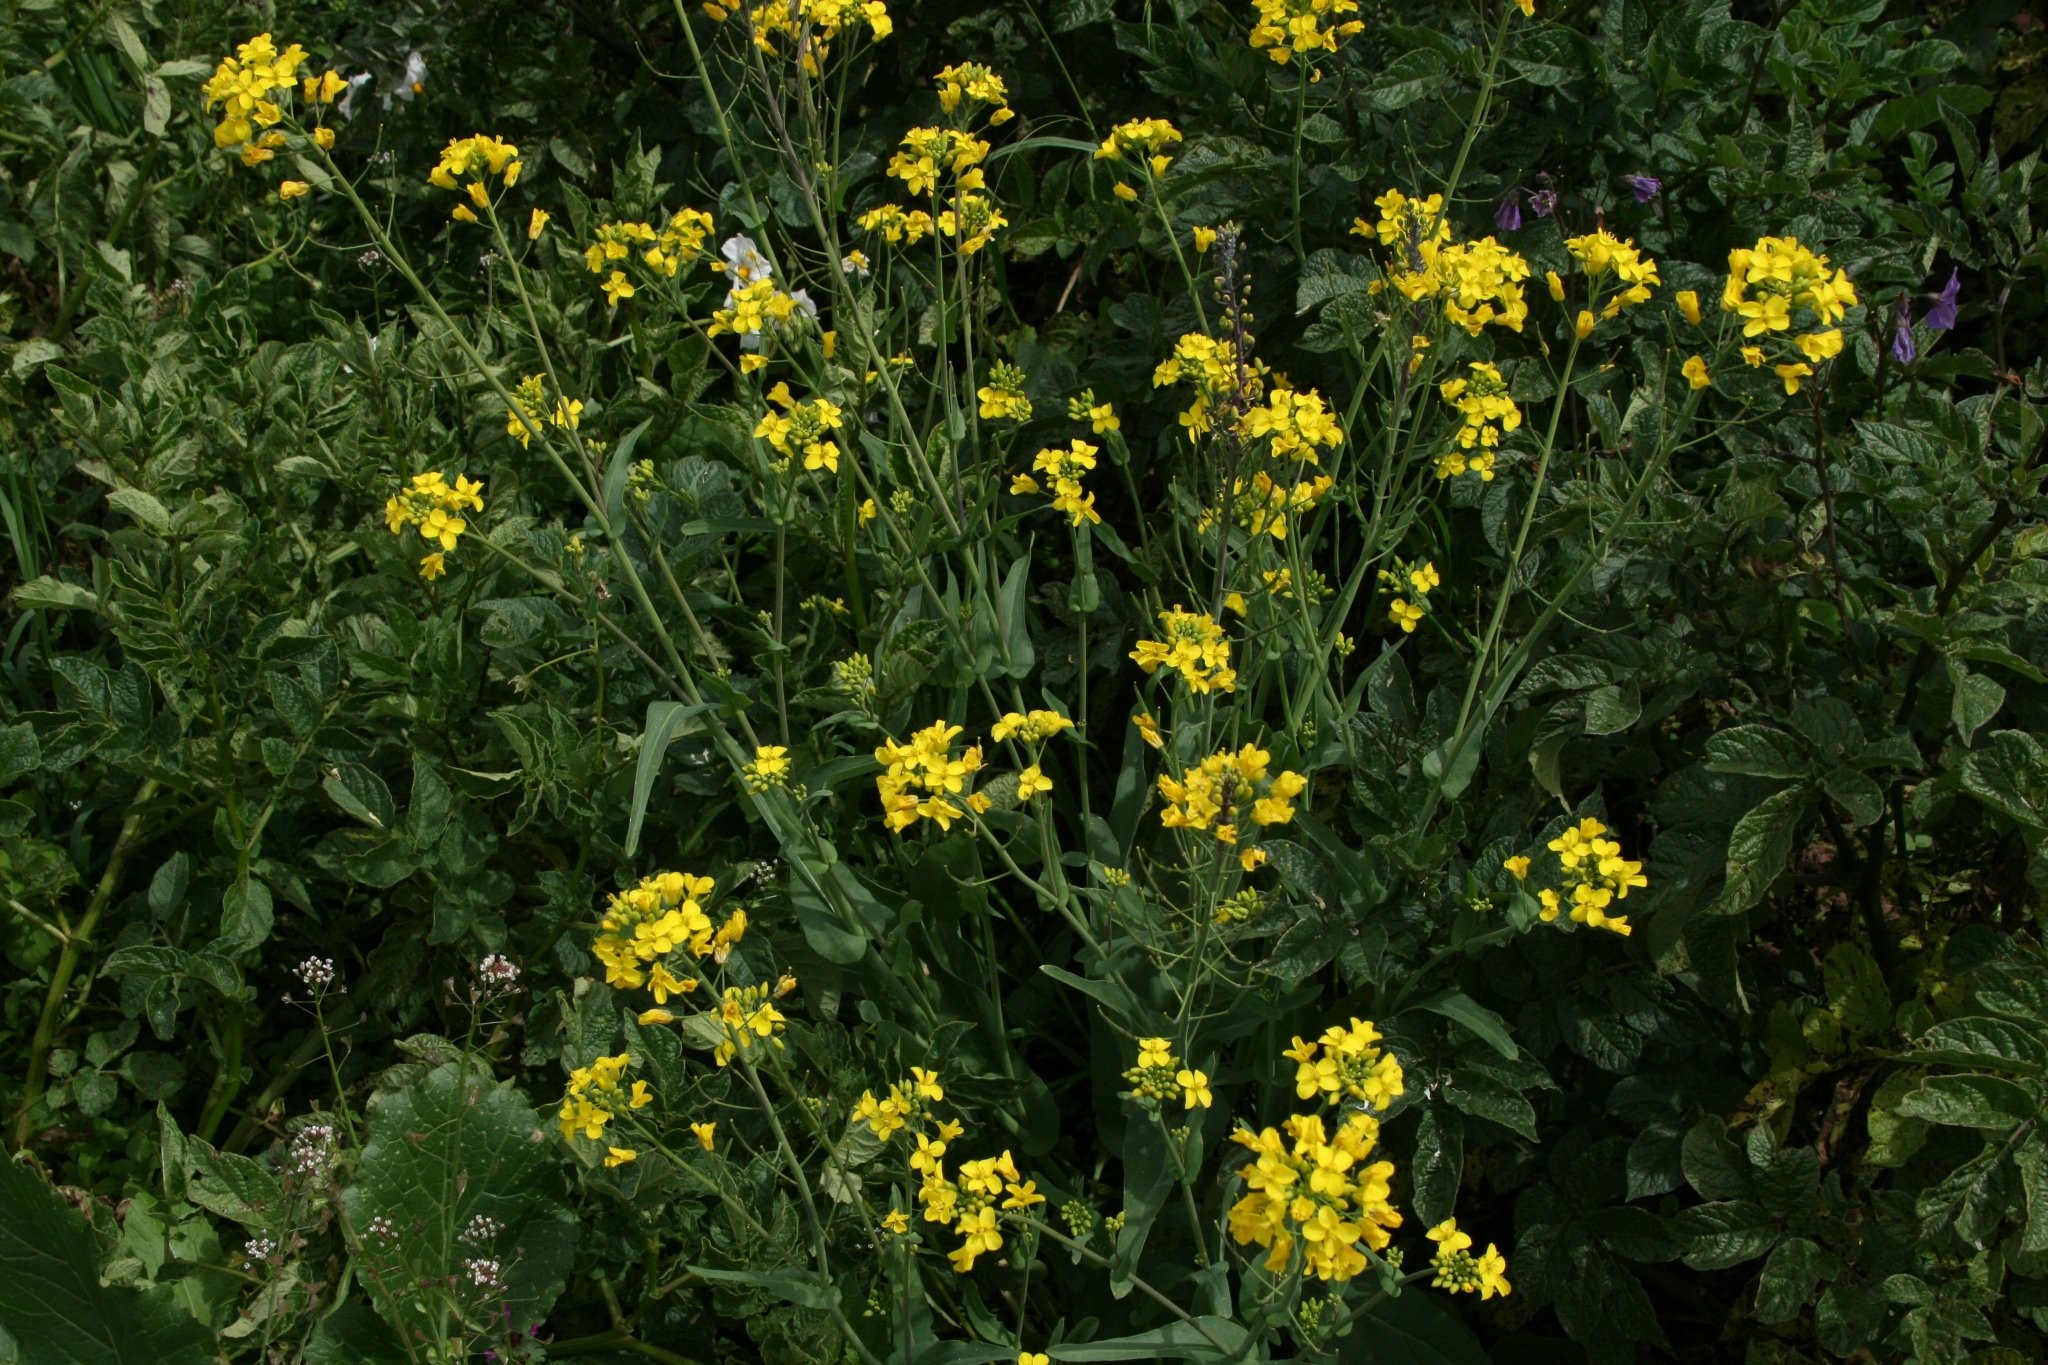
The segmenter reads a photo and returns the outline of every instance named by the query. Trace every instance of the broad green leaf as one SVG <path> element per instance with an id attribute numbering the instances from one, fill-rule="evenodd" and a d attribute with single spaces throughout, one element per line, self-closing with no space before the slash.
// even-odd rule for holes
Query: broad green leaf
<path id="1" fill-rule="evenodd" d="M 1519 1048 L 1502 1017 L 1461 992 L 1449 991 L 1418 1002 L 1420 1007 L 1458 1023 L 1510 1062 L 1519 1056 Z"/>
<path id="2" fill-rule="evenodd" d="M 1819 1278 L 1823 1253 L 1817 1244 L 1805 1238 L 1793 1238 L 1774 1247 L 1765 1263 L 1756 1292 L 1755 1310 L 1758 1321 L 1768 1324 L 1787 1322 L 1795 1318 L 1810 1300 Z"/>
<path id="3" fill-rule="evenodd" d="M 345 812 L 373 828 L 380 830 L 391 830 L 396 822 L 395 804 L 383 780 L 368 769 L 358 764 L 348 763 L 332 767 L 323 780 L 323 790 Z"/>
<path id="4" fill-rule="evenodd" d="M 709 1281 L 742 1284 L 767 1290 L 778 1298 L 800 1307 L 827 1312 L 838 1304 L 838 1296 L 832 1285 L 812 1272 L 799 1270 L 757 1271 L 720 1269 L 692 1266 L 688 1268 L 690 1274 Z"/>
<path id="5" fill-rule="evenodd" d="M 1671 1229 L 1682 1245 L 1684 1263 L 1696 1270 L 1721 1270 L 1764 1254 L 1777 1241 L 1776 1222 L 1762 1207 L 1746 1201 L 1727 1201 L 1694 1206 L 1680 1210 L 1670 1220 Z"/>
<path id="6" fill-rule="evenodd" d="M 647 709 L 636 765 L 625 847 L 628 856 L 635 854 L 653 784 L 659 774 L 668 745 L 688 721 L 711 708 L 709 703 L 690 705 L 665 700 L 650 702 Z"/>
<path id="7" fill-rule="evenodd" d="M 1119 1300 L 1131 1293 L 1131 1281 L 1151 1231 L 1174 1185 L 1173 1167 L 1157 1124 L 1134 1122 L 1126 1125 L 1123 1154 L 1125 1185 L 1123 1208 L 1126 1222 L 1118 1233 L 1111 1270 L 1110 1291 Z M 1116 1359 L 1137 1357 L 1107 1356 L 1089 1358 Z"/>
<path id="8" fill-rule="evenodd" d="M 1219 1363 L 1239 1358 L 1246 1335 L 1245 1328 L 1228 1319 L 1204 1316 L 1175 1322 L 1141 1333 L 1098 1341 L 1065 1344 L 1048 1352 L 1056 1361 L 1130 1361 L 1183 1360 Z"/>
<path id="9" fill-rule="evenodd" d="M 1898 1114 L 1942 1125 L 2004 1131 L 2021 1121 L 2038 1120 L 2044 1108 L 2042 1095 L 2011 1079 L 1981 1074 L 1927 1076 L 1916 1088 L 1903 1095 L 1896 1106 Z"/>
<path id="10" fill-rule="evenodd" d="M 1764 799 L 1739 819 L 1730 835 L 1726 865 L 1726 885 L 1711 910 L 1723 914 L 1739 914 L 1761 901 L 1791 854 L 1794 839 L 1808 802 L 1803 787 L 1788 787 Z"/>
<path id="11" fill-rule="evenodd" d="M 1995 1017 L 1971 1016 L 1941 1021 L 1922 1035 L 1900 1060 L 1978 1068 L 2012 1074 L 2038 1076 L 2048 1070 L 2048 1042 L 2043 1042 L 2038 1029 Z"/>
<path id="12" fill-rule="evenodd" d="M 212 1359 L 207 1333 L 166 1294 L 145 1295 L 133 1289 L 102 1284 L 96 1242 L 84 1219 L 28 1165 L 10 1158 L 0 1161 L 0 1329 L 23 1365 L 199 1365 Z"/>

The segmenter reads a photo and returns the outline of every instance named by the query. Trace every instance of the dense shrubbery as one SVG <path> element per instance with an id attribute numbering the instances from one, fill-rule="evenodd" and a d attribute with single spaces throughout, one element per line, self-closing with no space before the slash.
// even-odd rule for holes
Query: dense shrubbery
<path id="1" fill-rule="evenodd" d="M 2048 958 L 2048 558 L 2038 42 L 1992 15 L 1860 3 L 1395 7 L 1315 0 L 982 6 L 759 0 L 714 6 L 514 7 L 15 5 L 0 45 L 0 441 L 13 608 L 0 725 L 4 1108 L 13 1160 L 0 1169 L 0 1359 L 68 1361 L 840 1360 L 2039 1360 L 2048 1349 Z"/>

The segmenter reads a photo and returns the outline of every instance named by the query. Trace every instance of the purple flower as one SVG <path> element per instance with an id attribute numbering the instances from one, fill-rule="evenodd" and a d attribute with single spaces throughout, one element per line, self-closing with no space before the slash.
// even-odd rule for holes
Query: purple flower
<path id="1" fill-rule="evenodd" d="M 1530 193 L 1530 208 L 1537 218 L 1548 218 L 1555 211 L 1557 198 L 1556 193 L 1548 188 Z"/>
<path id="2" fill-rule="evenodd" d="M 1895 332 L 1890 348 L 1892 357 L 1899 364 L 1908 364 L 1914 360 L 1917 354 L 1913 332 L 1913 327 L 1909 303 L 1902 300 L 1899 307 Z"/>
<path id="3" fill-rule="evenodd" d="M 1522 225 L 1519 189 L 1511 189 L 1501 201 L 1496 211 L 1495 222 L 1498 230 L 1504 233 L 1519 231 Z"/>
<path id="4" fill-rule="evenodd" d="M 1626 174 L 1620 178 L 1630 188 L 1638 204 L 1649 202 L 1661 190 L 1661 181 L 1653 177 L 1635 174 Z"/>
<path id="5" fill-rule="evenodd" d="M 1935 304 L 1929 309 L 1923 324 L 1930 330 L 1941 331 L 1952 329 L 1956 325 L 1960 291 L 1959 270 L 1952 269 L 1951 277 L 1941 291 Z"/>

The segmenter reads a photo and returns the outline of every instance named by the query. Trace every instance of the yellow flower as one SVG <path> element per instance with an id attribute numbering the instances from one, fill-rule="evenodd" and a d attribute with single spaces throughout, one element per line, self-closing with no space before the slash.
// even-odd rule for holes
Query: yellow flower
<path id="1" fill-rule="evenodd" d="M 1711 381 L 1706 363 L 1702 357 L 1696 354 L 1687 359 L 1682 366 L 1682 372 L 1687 379 L 1691 388 L 1696 389 L 1708 387 Z"/>
<path id="2" fill-rule="evenodd" d="M 892 1210 L 880 1220 L 883 1228 L 894 1235 L 903 1235 L 908 1232 L 909 1224 L 909 1218 L 907 1212 L 900 1210 Z"/>
<path id="3" fill-rule="evenodd" d="M 1514 0 L 1517 9 L 1526 17 L 1535 17 L 1535 0 Z"/>
<path id="4" fill-rule="evenodd" d="M 278 199 L 286 201 L 308 194 L 311 188 L 309 183 L 301 180 L 285 180 L 280 183 L 278 191 Z"/>
<path id="5" fill-rule="evenodd" d="M 529 240 L 536 240 L 546 228 L 551 219 L 551 215 L 543 209 L 536 208 L 531 210 L 527 234 Z"/>
<path id="6" fill-rule="evenodd" d="M 716 1120 L 698 1123 L 693 1123 L 689 1125 L 692 1132 L 696 1137 L 702 1149 L 708 1152 L 714 1150 L 715 1132 L 717 1125 Z"/>
<path id="7" fill-rule="evenodd" d="M 458 204 L 451 210 L 451 217 L 456 220 L 472 224 L 478 224 L 479 220 L 473 210 L 467 204 Z"/>
<path id="8" fill-rule="evenodd" d="M 1550 296 L 1554 302 L 1563 302 L 1565 297 L 1565 290 L 1562 280 L 1556 271 L 1546 271 L 1546 282 Z"/>
<path id="9" fill-rule="evenodd" d="M 1404 633 L 1413 633 L 1426 614 L 1424 605 L 1419 603 L 1411 603 L 1400 597 L 1396 597 L 1390 602 L 1389 620 L 1400 627 Z"/>
<path id="10" fill-rule="evenodd" d="M 878 515 L 878 507 L 874 498 L 867 498 L 862 501 L 857 510 L 857 520 L 859 525 L 865 525 L 875 519 Z"/>
<path id="11" fill-rule="evenodd" d="M 1675 296 L 1675 301 L 1681 313 L 1689 324 L 1698 325 L 1702 319 L 1697 292 L 1690 290 L 1681 290 Z"/>
<path id="12" fill-rule="evenodd" d="M 1147 744 L 1156 749 L 1163 749 L 1163 740 L 1158 723 L 1149 712 L 1142 712 L 1132 717 L 1132 723 L 1139 729 L 1141 736 Z"/>
<path id="13" fill-rule="evenodd" d="M 1040 1352 L 1020 1351 L 1017 1357 L 1016 1365 L 1049 1365 L 1050 1359 L 1048 1353 Z"/>
<path id="14" fill-rule="evenodd" d="M 1517 855 L 1506 859 L 1503 865 L 1506 870 L 1519 881 L 1525 880 L 1531 866 L 1531 859 L 1526 856 Z"/>
<path id="15" fill-rule="evenodd" d="M 1237 673 L 1230 666 L 1230 643 L 1221 625 L 1204 614 L 1184 611 L 1177 605 L 1158 614 L 1164 640 L 1141 640 L 1129 655 L 1148 676 L 1163 666 L 1181 675 L 1193 693 L 1205 694 L 1213 690 L 1234 692 Z"/>
<path id="16" fill-rule="evenodd" d="M 1051 791 L 1053 785 L 1050 779 L 1043 774 L 1038 765 L 1034 764 L 1025 768 L 1019 775 L 1017 791 L 1017 798 L 1020 804 L 1028 801 L 1037 794 Z"/>
<path id="17" fill-rule="evenodd" d="M 1596 319 L 1590 310 L 1582 310 L 1578 313 L 1574 326 L 1574 331 L 1577 338 L 1583 340 L 1589 337 L 1594 329 Z"/>
<path id="18" fill-rule="evenodd" d="M 664 1025 L 674 1022 L 676 1016 L 670 1011 L 664 1008 L 655 1007 L 641 1012 L 636 1016 L 636 1023 L 642 1026 L 655 1025 Z"/>
<path id="19" fill-rule="evenodd" d="M 754 758 L 742 768 L 743 779 L 748 791 L 758 793 L 787 786 L 792 767 L 786 746 L 766 745 L 756 748 Z"/>
<path id="20" fill-rule="evenodd" d="M 608 1168 L 618 1167 L 636 1161 L 638 1153 L 635 1149 L 618 1147 L 609 1147 L 607 1156 L 604 1161 L 604 1165 Z"/>
<path id="21" fill-rule="evenodd" d="M 316 145 L 323 150 L 331 150 L 336 140 L 336 135 L 333 129 L 324 126 L 315 128 L 312 132 L 311 136 Z"/>
<path id="22" fill-rule="evenodd" d="M 419 566 L 419 573 L 424 580 L 432 581 L 442 576 L 445 572 L 445 555 L 440 552 L 433 552 L 423 557 Z"/>
<path id="23" fill-rule="evenodd" d="M 1816 363 L 1839 355 L 1843 347 L 1843 333 L 1837 328 L 1822 332 L 1804 334 L 1794 337 L 1794 344 L 1806 359 Z"/>
<path id="24" fill-rule="evenodd" d="M 614 270 L 601 286 L 611 306 L 616 307 L 621 299 L 634 297 L 637 292 L 622 271 Z"/>
<path id="25" fill-rule="evenodd" d="M 1113 185 L 1113 192 L 1115 196 L 1127 202 L 1135 202 L 1139 197 L 1137 190 L 1127 183 L 1119 181 Z"/>
<path id="26" fill-rule="evenodd" d="M 1803 362 L 1781 363 L 1774 366 L 1774 371 L 1782 381 L 1786 395 L 1796 395 L 1800 390 L 1800 382 L 1803 377 L 1811 376 L 1814 372 L 1811 366 Z"/>
<path id="27" fill-rule="evenodd" d="M 1761 348 L 1754 345 L 1745 345 L 1740 350 L 1741 357 L 1746 364 L 1752 368 L 1758 368 L 1763 364 L 1764 354 Z"/>
<path id="28" fill-rule="evenodd" d="M 1204 226 L 1196 226 L 1193 230 L 1193 240 L 1195 248 L 1198 253 L 1205 253 L 1210 249 L 1217 237 L 1216 228 Z"/>
<path id="29" fill-rule="evenodd" d="M 1182 1089 L 1185 1108 L 1191 1110 L 1197 1107 L 1208 1108 L 1212 1106 L 1213 1098 L 1206 1073 L 1198 1070 L 1182 1069 L 1176 1073 L 1176 1084 Z"/>

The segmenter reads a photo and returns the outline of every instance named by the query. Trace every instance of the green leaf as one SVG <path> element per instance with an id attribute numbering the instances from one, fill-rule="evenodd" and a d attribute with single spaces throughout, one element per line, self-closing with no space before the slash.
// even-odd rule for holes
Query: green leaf
<path id="1" fill-rule="evenodd" d="M 690 1265 L 688 1273 L 709 1281 L 742 1284 L 767 1290 L 778 1298 L 800 1307 L 820 1311 L 829 1311 L 838 1305 L 838 1296 L 832 1285 L 812 1272 L 797 1270 L 758 1271 L 717 1269 Z"/>
<path id="2" fill-rule="evenodd" d="M 1941 1021 L 1923 1034 L 1900 1060 L 1923 1063 L 1972 1067 L 2018 1075 L 2039 1076 L 2048 1071 L 2048 1043 L 2042 1042 L 2038 1029 L 1995 1017 L 1971 1016 Z"/>
<path id="3" fill-rule="evenodd" d="M 1795 1318 L 1810 1300 L 1819 1279 L 1822 1253 L 1818 1245 L 1806 1238 L 1792 1238 L 1774 1248 L 1764 1264 L 1756 1294 L 1755 1311 L 1758 1321 L 1768 1324 L 1788 1322 Z"/>
<path id="4" fill-rule="evenodd" d="M 1460 992 L 1451 991 L 1418 1002 L 1420 1007 L 1458 1023 L 1509 1061 L 1516 1060 L 1520 1050 L 1501 1016 Z"/>
<path id="5" fill-rule="evenodd" d="M 1124 1211 L 1126 1220 L 1117 1237 L 1111 1272 L 1111 1294 L 1120 1299 L 1130 1294 L 1133 1276 L 1151 1230 L 1174 1185 L 1173 1168 L 1161 1132 L 1155 1124 L 1135 1122 L 1126 1126 L 1123 1156 L 1125 1179 Z M 1108 1356 L 1091 1358 L 1117 1359 L 1134 1357 Z"/>
<path id="6" fill-rule="evenodd" d="M 1786 862 L 1808 801 L 1803 787 L 1785 788 L 1760 802 L 1738 820 L 1730 836 L 1726 865 L 1726 885 L 1711 909 L 1718 914 L 1740 914 L 1760 902 Z"/>
<path id="7" fill-rule="evenodd" d="M 655 701 L 648 704 L 636 765 L 625 849 L 628 856 L 635 854 L 649 799 L 669 744 L 686 723 L 695 716 L 712 708 L 710 703 L 687 705 L 672 701 Z"/>
<path id="8" fill-rule="evenodd" d="M 1750 1165 L 1746 1156 L 1728 1136 L 1720 1120 L 1710 1115 L 1702 1118 L 1684 1137 L 1680 1152 L 1681 1168 L 1687 1180 L 1703 1198 L 1726 1200 L 1746 1195 L 1750 1189 Z"/>
<path id="9" fill-rule="evenodd" d="M 1834 1010 L 1844 1027 L 1866 1034 L 1882 1033 L 1890 1029 L 1893 1016 L 1892 999 L 1880 969 L 1868 953 L 1855 944 L 1843 943 L 1830 950 L 1823 963 L 1823 972 L 1830 1008 Z"/>
<path id="10" fill-rule="evenodd" d="M 1985 804 L 2019 822 L 2036 829 L 2048 828 L 2048 757 L 2035 737 L 2022 731 L 1998 731 L 1966 758 L 1958 771 L 1962 787 Z"/>
<path id="11" fill-rule="evenodd" d="M 1439 1298 L 1418 1285 L 1394 1298 L 1380 1301 L 1344 1341 L 1339 1358 L 1345 1365 L 1496 1365 L 1473 1333 Z"/>
<path id="12" fill-rule="evenodd" d="M 1951 710 L 1951 719 L 1964 745 L 1969 745 L 1975 733 L 1993 718 L 2003 706 L 2006 694 L 2004 687 L 1986 676 L 1968 671 L 1951 659 L 1949 669 L 1953 686 Z"/>
<path id="13" fill-rule="evenodd" d="M 1960 1075 L 1934 1075 L 1923 1078 L 1917 1088 L 1900 1097 L 1895 1111 L 1903 1116 L 1949 1126 L 2002 1130 L 2022 1121 L 2038 1119 L 2044 1107 L 2042 1097 L 2016 1081 L 1991 1075 L 1968 1074 Z"/>
<path id="14" fill-rule="evenodd" d="M 359 764 L 347 763 L 331 768 L 323 781 L 323 790 L 346 813 L 377 830 L 391 830 L 396 822 L 396 808 L 388 788 L 379 776 Z"/>
<path id="15" fill-rule="evenodd" d="M 1454 1072 L 1441 1093 L 1447 1102 L 1464 1113 L 1498 1123 L 1533 1141 L 1539 1140 L 1535 1107 L 1519 1092 L 1486 1079 L 1478 1074 L 1461 1074 Z"/>
<path id="16" fill-rule="evenodd" d="M 1426 1226 L 1438 1224 L 1453 1214 L 1462 1179 L 1464 1164 L 1464 1120 L 1458 1112 L 1441 1105 L 1430 1105 L 1424 1112 L 1416 1130 L 1415 1149 L 1410 1164 L 1413 1208 L 1420 1222 Z"/>
<path id="17" fill-rule="evenodd" d="M 1684 1248 L 1683 1261 L 1697 1271 L 1723 1269 L 1765 1254 L 1776 1240 L 1776 1223 L 1764 1209 L 1748 1201 L 1727 1201 L 1694 1206 L 1680 1210 L 1670 1218 L 1670 1228 Z"/>
<path id="18" fill-rule="evenodd" d="M 138 489 L 125 488 L 112 491 L 106 497 L 110 506 L 128 515 L 130 519 L 157 535 L 166 535 L 171 529 L 171 515 L 160 501 L 150 494 Z"/>
<path id="19" fill-rule="evenodd" d="M 1178 1321 L 1138 1334 L 1084 1343 L 1070 1343 L 1053 1348 L 1049 1353 L 1056 1361 L 1125 1361 L 1182 1360 L 1220 1362 L 1238 1358 L 1247 1334 L 1243 1327 L 1229 1319 L 1203 1315 L 1186 1321 Z"/>
<path id="20" fill-rule="evenodd" d="M 366 1229 L 377 1217 L 387 1218 L 408 1250 L 407 1273 L 427 1279 L 461 1274 L 461 1259 L 484 1253 L 459 1238 L 474 1217 L 492 1217 L 504 1226 L 490 1246 L 508 1266 L 531 1254 L 540 1264 L 525 1281 L 507 1284 L 531 1322 L 543 1317 L 565 1281 L 570 1258 L 564 1251 L 564 1237 L 573 1248 L 573 1228 L 533 1227 L 567 1220 L 561 1201 L 560 1155 L 553 1129 L 511 1083 L 497 1083 L 477 1063 L 444 1063 L 401 1091 L 387 1094 L 371 1113 L 368 1137 L 353 1182 L 341 1196 L 352 1226 Z"/>
<path id="21" fill-rule="evenodd" d="M 26 721 L 0 729 L 0 787 L 10 784 L 23 775 L 31 772 L 38 766 L 41 756 L 41 746 L 33 726 Z"/>
<path id="22" fill-rule="evenodd" d="M 0 1159 L 0 1352 L 27 1365 L 200 1365 L 212 1359 L 207 1332 L 169 1300 L 102 1283 L 95 1240 L 84 1219 L 26 1164 Z"/>

